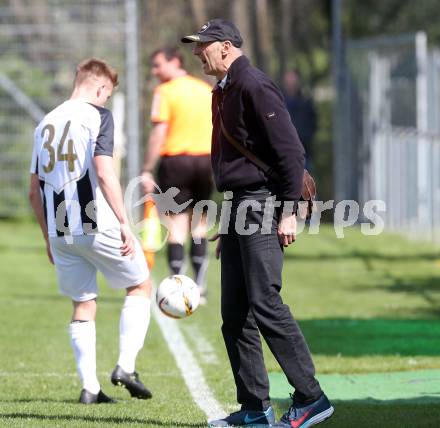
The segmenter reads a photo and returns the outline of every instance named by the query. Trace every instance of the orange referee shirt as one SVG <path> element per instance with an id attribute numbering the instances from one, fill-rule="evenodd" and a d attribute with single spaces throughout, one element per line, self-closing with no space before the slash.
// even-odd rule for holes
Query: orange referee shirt
<path id="1" fill-rule="evenodd" d="M 211 135 L 212 131 L 211 114 L 211 87 L 205 82 L 189 75 L 185 75 L 161 84 L 155 89 L 151 112 L 151 122 L 168 122 L 168 129 L 165 143 L 161 147 L 161 156 L 170 156 L 182 154 L 191 155 L 205 155 L 211 152 Z"/>

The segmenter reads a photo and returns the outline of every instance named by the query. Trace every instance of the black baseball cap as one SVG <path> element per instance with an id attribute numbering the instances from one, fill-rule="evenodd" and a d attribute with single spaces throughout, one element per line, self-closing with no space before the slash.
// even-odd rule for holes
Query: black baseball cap
<path id="1" fill-rule="evenodd" d="M 223 19 L 212 19 L 202 26 L 196 34 L 186 36 L 180 40 L 184 43 L 200 42 L 219 41 L 229 41 L 236 47 L 241 47 L 243 41 L 239 31 L 235 25 L 231 22 Z"/>

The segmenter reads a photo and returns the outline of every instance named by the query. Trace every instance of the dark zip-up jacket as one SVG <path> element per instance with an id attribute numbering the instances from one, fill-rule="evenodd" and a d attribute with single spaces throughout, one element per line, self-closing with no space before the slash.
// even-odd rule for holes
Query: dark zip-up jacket
<path id="1" fill-rule="evenodd" d="M 218 84 L 213 91 L 212 110 L 213 126 L 211 158 L 216 184 L 219 191 L 251 189 L 276 184 L 278 201 L 298 201 L 301 195 L 304 164 L 304 150 L 286 108 L 283 96 L 280 90 L 265 73 L 250 65 L 246 56 L 239 56 L 229 68 L 224 90 Z M 218 108 L 221 109 L 224 125 L 229 134 L 272 168 L 280 178 L 279 183 L 273 183 L 261 169 L 257 167 L 228 142 L 221 130 Z"/>

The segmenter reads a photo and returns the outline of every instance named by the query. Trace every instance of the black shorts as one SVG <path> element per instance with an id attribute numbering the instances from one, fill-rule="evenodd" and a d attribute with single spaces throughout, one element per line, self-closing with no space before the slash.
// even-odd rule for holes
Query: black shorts
<path id="1" fill-rule="evenodd" d="M 213 188 L 213 179 L 210 155 L 202 155 L 198 156 L 186 155 L 177 155 L 173 156 L 162 156 L 158 171 L 158 184 L 162 192 L 166 192 L 171 187 L 176 187 L 181 191 L 173 198 L 179 205 L 184 203 L 193 198 L 193 200 L 189 207 L 193 207 L 198 201 L 210 199 Z"/>

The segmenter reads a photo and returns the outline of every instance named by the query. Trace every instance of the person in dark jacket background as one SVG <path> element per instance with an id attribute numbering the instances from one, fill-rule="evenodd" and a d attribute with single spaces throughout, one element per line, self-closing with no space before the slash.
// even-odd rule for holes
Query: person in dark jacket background
<path id="1" fill-rule="evenodd" d="M 237 399 L 242 409 L 222 419 L 208 422 L 211 427 L 244 426 L 249 425 L 289 427 L 311 426 L 327 418 L 333 413 L 333 409 L 315 377 L 315 370 L 309 350 L 300 329 L 280 295 L 283 258 L 283 249 L 296 240 L 296 205 L 301 195 L 304 164 L 304 150 L 286 109 L 281 91 L 266 74 L 251 65 L 240 49 L 242 41 L 239 31 L 231 22 L 221 19 L 213 19 L 203 26 L 197 33 L 183 38 L 182 42 L 196 42 L 193 52 L 201 60 L 204 73 L 215 76 L 218 82 L 214 89 L 212 105 L 213 125 L 211 158 L 216 184 L 219 191 L 232 192 L 232 204 L 229 222 L 221 225 L 220 245 L 216 251 L 221 253 L 221 295 L 222 331 L 237 389 Z M 276 425 L 269 397 L 269 381 L 263 358 L 260 331 L 295 391 L 291 407 Z M 280 178 L 275 182 L 230 143 L 221 128 L 221 119 L 227 132 L 255 155 L 270 165 Z M 280 202 L 281 208 L 276 211 L 274 197 Z"/>
<path id="2" fill-rule="evenodd" d="M 315 107 L 312 99 L 304 94 L 301 85 L 301 78 L 298 72 L 294 70 L 289 70 L 284 74 L 283 81 L 283 91 L 286 103 L 286 106 L 292 121 L 297 131 L 305 150 L 306 160 L 306 167 L 310 172 L 313 168 L 313 140 L 317 127 L 317 117 Z"/>

